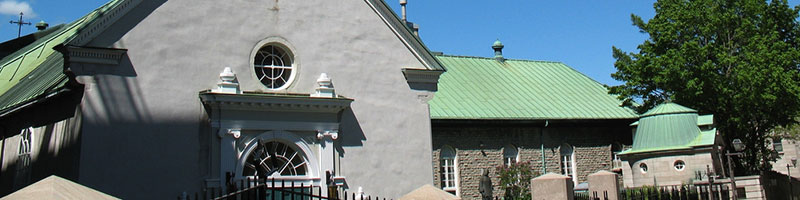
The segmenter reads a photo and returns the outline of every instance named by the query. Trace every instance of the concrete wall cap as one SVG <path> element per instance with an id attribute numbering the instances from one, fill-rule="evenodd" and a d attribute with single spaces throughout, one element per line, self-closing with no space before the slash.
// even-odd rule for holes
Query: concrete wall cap
<path id="1" fill-rule="evenodd" d="M 604 175 L 608 175 L 612 174 L 615 175 L 617 174 L 606 170 L 602 170 L 598 171 L 587 176 L 593 176 Z"/>
<path id="2" fill-rule="evenodd" d="M 562 175 L 561 174 L 551 173 L 547 173 L 547 174 L 534 178 L 533 180 L 551 179 L 571 179 L 571 177 Z"/>

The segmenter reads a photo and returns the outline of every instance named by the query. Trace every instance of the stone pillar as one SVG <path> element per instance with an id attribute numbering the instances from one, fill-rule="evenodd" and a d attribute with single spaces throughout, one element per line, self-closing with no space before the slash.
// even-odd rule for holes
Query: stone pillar
<path id="1" fill-rule="evenodd" d="M 594 193 L 596 192 L 598 197 L 603 200 L 604 196 L 604 192 L 607 192 L 608 198 L 610 200 L 618 200 L 618 193 L 619 189 L 618 178 L 618 174 L 604 170 L 601 170 L 597 172 L 589 175 L 588 174 L 589 192 L 590 197 L 594 197 Z"/>
<path id="2" fill-rule="evenodd" d="M 531 180 L 531 191 L 533 200 L 540 200 L 563 199 L 573 199 L 574 194 L 572 178 L 567 176 L 562 175 L 553 173 L 549 173 L 538 177 Z"/>

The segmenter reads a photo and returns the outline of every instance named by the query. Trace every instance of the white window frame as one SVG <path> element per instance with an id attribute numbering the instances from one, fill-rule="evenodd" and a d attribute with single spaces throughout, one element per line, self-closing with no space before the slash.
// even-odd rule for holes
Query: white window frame
<path id="1" fill-rule="evenodd" d="M 34 150 L 33 146 L 35 143 L 35 132 L 33 127 L 29 127 L 21 130 L 20 135 L 20 139 L 18 145 L 17 158 L 16 163 L 17 167 L 15 175 L 15 188 L 20 185 L 24 185 L 30 182 L 30 178 L 32 167 L 32 161 Z"/>
<path id="2" fill-rule="evenodd" d="M 648 173 L 649 168 L 647 164 L 645 163 L 641 163 L 637 166 L 639 166 L 639 169 L 642 174 L 644 174 Z"/>
<path id="3" fill-rule="evenodd" d="M 783 153 L 784 151 L 784 147 L 782 142 L 782 138 L 773 138 L 772 141 L 772 146 L 773 150 L 775 150 L 779 153 Z"/>
<path id="4" fill-rule="evenodd" d="M 263 88 L 269 91 L 281 91 L 290 88 L 299 75 L 300 63 L 298 57 L 295 53 L 295 48 L 285 39 L 280 37 L 276 37 L 272 36 L 274 37 L 269 37 L 257 43 L 257 44 L 253 49 L 251 53 L 249 65 L 250 66 L 251 76 Z M 255 60 L 256 56 L 262 48 L 268 47 L 266 46 L 274 46 L 279 48 L 285 52 L 291 61 L 291 66 L 265 66 L 275 68 L 290 69 L 291 71 L 288 79 L 282 86 L 275 88 L 271 88 L 261 82 L 261 77 L 258 77 L 255 70 L 260 67 L 266 67 L 264 66 L 255 66 Z"/>
<path id="5" fill-rule="evenodd" d="M 562 175 L 569 176 L 571 177 L 574 185 L 577 185 L 577 175 L 578 177 L 577 171 L 575 155 L 575 151 L 574 147 L 568 144 L 564 143 L 559 149 L 561 161 Z"/>
<path id="6" fill-rule="evenodd" d="M 677 171 L 683 171 L 686 167 L 685 161 L 681 160 L 676 160 L 673 164 L 673 168 Z"/>
<path id="7" fill-rule="evenodd" d="M 442 190 L 450 192 L 454 192 L 456 196 L 460 196 L 459 181 L 458 158 L 457 151 L 455 148 L 448 146 L 443 146 L 440 151 L 440 160 L 439 158 L 440 164 L 439 163 L 440 171 L 439 173 L 441 186 Z M 453 180 L 448 180 L 448 174 L 452 172 L 446 171 L 442 171 L 443 168 L 445 170 L 450 168 L 452 167 Z M 447 148 L 452 152 L 452 156 L 445 157 L 444 153 Z M 449 182 L 452 181 L 453 185 L 445 184 Z M 449 164 L 453 166 L 449 166 Z"/>
<path id="8" fill-rule="evenodd" d="M 319 165 L 319 160 L 313 152 L 307 142 L 295 134 L 287 131 L 268 131 L 253 137 L 243 137 L 245 146 L 243 150 L 237 152 L 237 163 L 235 167 L 236 173 L 236 181 L 243 179 L 253 179 L 253 176 L 243 176 L 244 167 L 248 157 L 258 146 L 257 144 L 259 140 L 272 141 L 280 142 L 295 148 L 295 151 L 302 154 L 303 158 L 307 163 L 306 174 L 301 176 L 285 176 L 277 175 L 271 177 L 277 180 L 285 180 L 294 182 L 297 184 L 303 183 L 312 184 L 321 177 L 324 177 L 324 172 L 321 171 Z"/>
<path id="9" fill-rule="evenodd" d="M 509 144 L 504 147 L 503 152 L 503 162 L 505 166 L 509 166 L 509 167 L 514 163 L 518 163 L 519 161 L 519 148 L 513 145 Z M 513 155 L 510 155 L 509 151 L 507 150 L 513 150 Z"/>

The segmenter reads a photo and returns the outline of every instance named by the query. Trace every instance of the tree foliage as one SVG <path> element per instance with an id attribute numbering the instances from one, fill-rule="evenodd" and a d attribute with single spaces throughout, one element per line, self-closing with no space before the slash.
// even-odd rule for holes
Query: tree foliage
<path id="1" fill-rule="evenodd" d="M 614 65 L 618 71 L 611 76 L 616 80 L 623 81 L 623 85 L 610 87 L 610 93 L 619 95 L 626 105 L 642 112 L 668 100 L 699 110 L 703 114 L 712 113 L 718 128 L 727 142 L 734 138 L 739 138 L 746 144 L 744 168 L 749 173 L 772 168 L 769 162 L 776 159 L 764 143 L 769 131 L 778 126 L 785 126 L 797 123 L 794 118 L 800 112 L 800 45 L 800 26 L 797 19 L 799 7 L 790 8 L 785 0 L 764 1 L 752 0 L 659 0 L 654 5 L 656 15 L 646 22 L 639 16 L 631 15 L 633 25 L 639 28 L 641 33 L 649 34 L 649 38 L 637 47 L 639 53 L 627 53 L 613 46 Z"/>
<path id="2" fill-rule="evenodd" d="M 528 162 L 517 162 L 519 163 L 514 163 L 510 166 L 498 166 L 497 169 L 499 175 L 501 188 L 505 191 L 504 199 L 523 200 L 528 200 L 532 198 L 530 188 L 530 183 L 532 178 L 538 176 L 538 172 L 534 171 Z"/>

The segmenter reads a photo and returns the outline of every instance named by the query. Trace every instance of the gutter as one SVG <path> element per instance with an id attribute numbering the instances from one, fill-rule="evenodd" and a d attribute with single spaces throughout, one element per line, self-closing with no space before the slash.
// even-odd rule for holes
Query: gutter
<path id="1" fill-rule="evenodd" d="M 72 91 L 73 90 L 66 87 L 64 87 L 54 92 L 46 95 L 42 95 L 36 98 L 29 100 L 23 104 L 19 106 L 13 107 L 13 109 L 7 110 L 0 112 L 0 118 L 6 117 L 7 116 L 17 111 L 35 104 L 52 97 L 63 93 Z"/>

